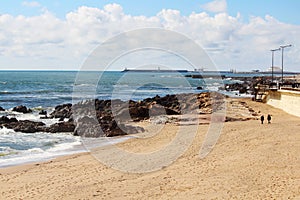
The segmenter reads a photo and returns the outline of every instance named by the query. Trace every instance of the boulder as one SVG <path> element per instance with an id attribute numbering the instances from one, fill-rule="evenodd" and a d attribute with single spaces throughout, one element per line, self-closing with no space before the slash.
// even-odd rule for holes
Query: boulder
<path id="1" fill-rule="evenodd" d="M 121 124 L 117 124 L 114 120 L 113 123 L 111 123 L 109 127 L 105 132 L 105 136 L 107 137 L 122 136 L 120 135 L 134 134 L 146 131 L 144 129 L 144 128 L 136 126 L 127 125 Z"/>
<path id="2" fill-rule="evenodd" d="M 45 124 L 42 122 L 35 122 L 27 120 L 19 120 L 19 121 L 15 118 L 9 118 L 5 116 L 2 116 L 0 119 L 0 125 L 9 129 L 12 129 L 17 132 L 32 133 L 39 132 L 43 132 L 45 128 Z"/>
<path id="3" fill-rule="evenodd" d="M 39 113 L 39 115 L 43 115 L 47 116 L 47 111 L 43 110 L 42 109 Z"/>
<path id="4" fill-rule="evenodd" d="M 0 111 L 5 111 L 5 109 L 0 106 Z"/>
<path id="5" fill-rule="evenodd" d="M 74 131 L 74 135 L 76 136 L 91 137 L 95 137 L 104 136 L 104 134 L 102 130 L 98 121 L 94 118 L 86 116 L 83 117 L 77 120 L 76 125 Z"/>
<path id="6" fill-rule="evenodd" d="M 50 115 L 51 118 L 58 118 L 62 119 L 66 118 L 70 118 L 72 114 L 72 104 L 62 104 L 64 105 L 59 105 L 55 107 L 55 109 Z"/>
<path id="7" fill-rule="evenodd" d="M 75 128 L 75 125 L 71 122 L 60 122 L 62 123 L 58 123 L 52 124 L 48 129 L 47 127 L 47 132 L 55 133 L 70 132 L 74 132 Z"/>
<path id="8" fill-rule="evenodd" d="M 13 122 L 17 122 L 18 120 L 15 118 L 11 118 L 11 119 L 5 116 L 1 116 L 3 117 L 0 117 L 0 124 L 4 124 Z"/>
<path id="9" fill-rule="evenodd" d="M 12 128 L 14 131 L 19 132 L 28 133 L 43 132 L 45 127 L 44 128 L 45 124 L 42 122 L 35 122 L 27 120 L 20 120 L 20 121 L 12 123 L 10 123 L 8 128 Z"/>
<path id="10" fill-rule="evenodd" d="M 144 120 L 149 118 L 149 109 L 145 106 L 140 106 L 139 105 L 129 108 L 129 113 L 133 121 L 139 121 Z"/>
<path id="11" fill-rule="evenodd" d="M 30 113 L 33 111 L 25 106 L 21 105 L 19 106 L 14 107 L 12 111 L 23 113 L 25 114 L 26 113 Z"/>

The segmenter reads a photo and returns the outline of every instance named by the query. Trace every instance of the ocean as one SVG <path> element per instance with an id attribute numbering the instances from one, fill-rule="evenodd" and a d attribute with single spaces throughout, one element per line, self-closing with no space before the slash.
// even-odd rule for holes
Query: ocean
<path id="1" fill-rule="evenodd" d="M 52 107 L 64 103 L 68 103 L 72 102 L 72 94 L 75 101 L 76 101 L 76 97 L 73 91 L 74 87 L 81 89 L 83 91 L 87 91 L 97 83 L 97 89 L 95 95 L 96 98 L 105 99 L 109 99 L 114 95 L 115 98 L 128 99 L 128 95 L 131 95 L 131 99 L 138 100 L 156 95 L 163 95 L 172 93 L 195 92 L 195 87 L 204 85 L 203 81 L 198 79 L 185 78 L 180 73 L 136 73 L 104 72 L 100 78 L 98 72 L 80 72 L 80 80 L 77 79 L 78 72 L 46 71 L 0 71 L 0 104 L 3 108 L 8 109 L 21 104 L 31 108 L 38 107 L 44 107 L 42 108 Z M 213 87 L 214 81 L 212 80 L 208 80 L 207 86 Z"/>
<path id="2" fill-rule="evenodd" d="M 129 72 L 88 72 L 60 71 L 0 71 L 0 106 L 7 110 L 5 111 L 0 111 L 0 116 L 16 117 L 18 120 L 22 119 L 26 119 L 34 121 L 40 121 L 38 113 L 41 110 L 47 110 L 49 114 L 57 105 L 67 103 L 75 103 L 84 99 L 93 98 L 103 99 L 140 100 L 157 95 L 163 96 L 167 94 L 190 93 L 199 93 L 205 91 L 217 91 L 219 87 L 226 83 L 234 82 L 229 79 L 222 80 L 213 78 L 201 79 L 194 79 L 185 77 L 185 73 Z M 15 132 L 12 130 L 4 128 L 0 129 L 0 167 L 4 167 L 31 162 L 46 160 L 58 156 L 87 151 L 85 147 L 82 145 L 81 138 L 73 136 L 72 133 L 61 134 L 43 133 L 36 133 L 32 134 Z M 12 108 L 19 105 L 23 105 L 32 109 L 34 113 L 26 114 L 21 114 L 12 111 Z M 108 141 L 104 139 L 99 139 L 98 145 L 107 145 L 108 143 L 121 141 L 127 137 L 123 137 L 123 139 L 118 138 Z M 47 119 L 42 121 L 49 126 L 57 121 L 57 119 Z M 199 91 L 197 87 L 203 87 Z"/>

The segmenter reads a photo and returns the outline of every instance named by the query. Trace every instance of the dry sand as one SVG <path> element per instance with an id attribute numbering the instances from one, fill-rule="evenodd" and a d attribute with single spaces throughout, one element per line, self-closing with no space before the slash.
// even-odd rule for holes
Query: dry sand
<path id="1" fill-rule="evenodd" d="M 220 138 L 211 153 L 204 159 L 199 159 L 199 151 L 209 125 L 201 125 L 193 142 L 189 149 L 172 164 L 154 172 L 134 174 L 122 172 L 103 165 L 90 154 L 86 153 L 63 157 L 47 162 L 0 169 L 0 199 L 300 199 L 300 119 L 268 105 L 245 100 L 253 109 L 266 115 L 269 113 L 273 115 L 272 123 L 261 125 L 259 120 L 254 120 L 225 123 Z M 117 145 L 118 148 L 137 153 L 154 151 L 162 148 L 174 138 L 179 126 L 175 124 L 167 124 L 159 133 L 148 138 L 132 139 Z M 245 115 L 245 108 L 238 108 L 227 111 L 240 115 Z M 188 129 L 194 130 L 196 125 L 183 125 Z M 144 121 L 141 125 L 148 125 Z"/>

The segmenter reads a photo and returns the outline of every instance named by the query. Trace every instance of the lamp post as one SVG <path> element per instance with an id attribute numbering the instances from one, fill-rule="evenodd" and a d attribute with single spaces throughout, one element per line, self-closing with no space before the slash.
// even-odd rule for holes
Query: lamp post
<path id="1" fill-rule="evenodd" d="M 284 48 L 293 46 L 290 44 L 288 45 L 281 45 L 280 47 L 282 51 L 282 75 L 281 80 L 282 78 L 282 85 L 283 83 L 283 63 L 284 65 L 283 58 Z"/>
<path id="2" fill-rule="evenodd" d="M 281 49 L 279 48 L 275 49 L 271 49 L 272 55 L 272 66 L 271 64 L 272 72 L 272 82 L 273 84 L 274 76 L 274 53 L 275 51 L 279 51 Z"/>

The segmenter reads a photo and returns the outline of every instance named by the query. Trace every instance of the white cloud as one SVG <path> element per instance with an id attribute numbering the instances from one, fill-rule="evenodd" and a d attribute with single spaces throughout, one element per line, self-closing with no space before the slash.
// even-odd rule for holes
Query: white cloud
<path id="1" fill-rule="evenodd" d="M 63 20 L 48 12 L 45 12 L 37 16 L 29 17 L 22 16 L 0 15 L 0 67 L 5 67 L 13 65 L 19 68 L 24 67 L 38 68 L 42 66 L 46 68 L 61 66 L 66 66 L 70 69 L 77 69 L 86 57 L 95 47 L 111 37 L 123 32 L 139 28 L 156 27 L 164 28 L 182 33 L 199 43 L 208 53 L 217 65 L 223 67 L 222 69 L 236 68 L 242 70 L 249 70 L 255 68 L 265 69 L 269 67 L 270 63 L 270 54 L 269 50 L 283 44 L 290 43 L 294 46 L 285 52 L 285 64 L 289 70 L 298 70 L 300 59 L 300 42 L 298 38 L 300 34 L 300 26 L 283 23 L 268 15 L 263 18 L 259 17 L 253 17 L 247 22 L 241 21 L 241 15 L 231 16 L 226 13 L 218 13 L 212 16 L 205 12 L 195 13 L 185 16 L 176 10 L 162 10 L 157 15 L 149 17 L 143 16 L 133 16 L 124 13 L 122 7 L 117 4 L 108 4 L 102 9 L 83 6 L 72 12 L 68 13 Z M 280 59 L 276 57 L 275 61 L 275 65 L 279 65 Z"/>
<path id="2" fill-rule="evenodd" d="M 222 12 L 226 12 L 227 8 L 227 4 L 226 0 L 215 0 L 213 1 L 208 3 L 201 6 L 204 10 L 211 12 L 218 13 Z"/>
<path id="3" fill-rule="evenodd" d="M 26 7 L 41 7 L 40 3 L 39 3 L 35 1 L 26 1 L 22 2 L 22 5 Z"/>

